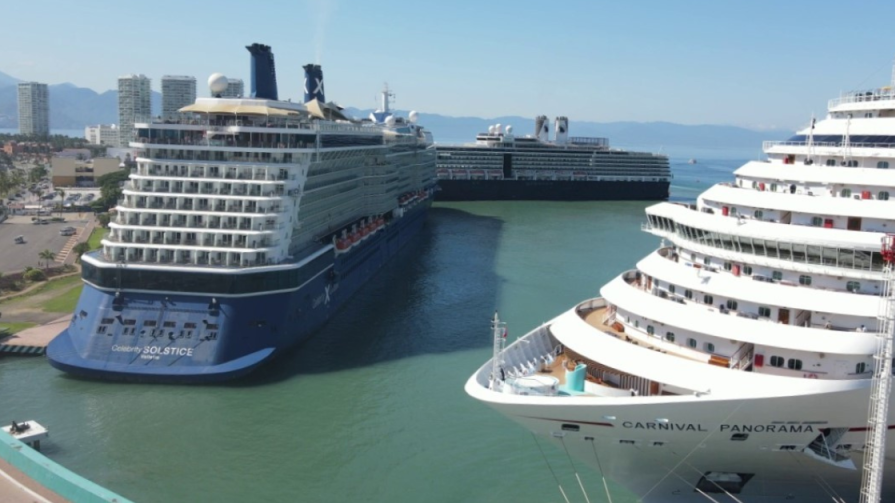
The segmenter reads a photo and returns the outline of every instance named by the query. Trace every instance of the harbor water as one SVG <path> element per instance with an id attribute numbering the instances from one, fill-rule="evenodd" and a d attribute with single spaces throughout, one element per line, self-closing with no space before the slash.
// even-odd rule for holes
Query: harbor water
<path id="1" fill-rule="evenodd" d="M 640 231 L 647 202 L 534 203 L 530 202 L 490 203 L 437 203 L 422 233 L 358 293 L 346 307 L 309 341 L 240 382 L 215 386 L 144 385 L 86 381 L 68 377 L 50 367 L 44 358 L 0 357 L 0 424 L 34 418 L 51 429 L 42 453 L 68 468 L 137 502 L 206 501 L 317 501 L 420 502 L 562 501 L 549 468 L 553 469 L 573 501 L 583 501 L 573 474 L 577 467 L 592 501 L 606 501 L 599 475 L 577 461 L 573 468 L 564 452 L 542 442 L 546 460 L 529 432 L 464 394 L 465 381 L 491 354 L 489 320 L 496 308 L 508 323 L 509 339 L 514 339 L 586 298 L 597 296 L 600 286 L 658 246 L 657 238 Z M 730 179 L 730 172 L 744 162 L 744 157 L 716 152 L 716 159 L 698 157 L 698 165 L 673 158 L 672 200 L 691 200 L 713 183 Z M 613 501 L 635 501 L 617 485 L 611 485 Z"/>

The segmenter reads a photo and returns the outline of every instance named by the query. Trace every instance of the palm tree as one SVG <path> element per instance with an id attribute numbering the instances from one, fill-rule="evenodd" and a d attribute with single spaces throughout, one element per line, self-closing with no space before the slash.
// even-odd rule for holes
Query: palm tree
<path id="1" fill-rule="evenodd" d="M 61 216 L 66 193 L 65 193 L 64 189 L 60 188 L 56 188 L 55 191 L 61 198 L 61 200 L 58 207 L 59 207 L 59 211 L 60 215 Z"/>
<path id="2" fill-rule="evenodd" d="M 37 187 L 31 192 L 36 195 L 38 200 L 37 203 L 37 214 L 38 220 L 40 217 L 40 212 L 42 205 L 42 201 L 41 197 L 43 194 L 43 190 L 39 187 Z"/>
<path id="3" fill-rule="evenodd" d="M 80 242 L 74 246 L 72 250 L 76 255 L 76 262 L 80 263 L 81 257 L 84 253 L 90 252 L 90 247 L 89 243 L 85 242 Z"/>
<path id="4" fill-rule="evenodd" d="M 44 260 L 45 264 L 45 269 L 49 270 L 48 269 L 51 261 L 55 260 L 55 254 L 51 251 L 49 249 L 45 249 L 45 250 L 39 253 L 39 259 Z M 39 263 L 40 265 L 40 260 Z"/>

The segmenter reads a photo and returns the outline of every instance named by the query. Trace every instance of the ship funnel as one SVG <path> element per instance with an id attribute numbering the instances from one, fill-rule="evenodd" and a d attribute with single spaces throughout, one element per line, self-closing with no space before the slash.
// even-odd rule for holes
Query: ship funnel
<path id="1" fill-rule="evenodd" d="M 536 117 L 535 122 L 535 134 L 538 139 L 545 142 L 549 141 L 549 122 L 547 117 L 543 115 Z"/>
<path id="2" fill-rule="evenodd" d="M 565 145 L 568 141 L 568 118 L 564 116 L 560 116 L 555 118 L 555 143 L 561 145 Z"/>
<path id="3" fill-rule="evenodd" d="M 309 64 L 302 66 L 305 72 L 304 89 L 304 102 L 306 103 L 315 99 L 325 104 L 325 99 L 323 77 L 321 66 L 316 64 Z"/>
<path id="4" fill-rule="evenodd" d="M 278 97 L 274 56 L 270 46 L 255 43 L 250 46 L 245 46 L 251 55 L 251 97 L 274 100 L 278 100 Z"/>

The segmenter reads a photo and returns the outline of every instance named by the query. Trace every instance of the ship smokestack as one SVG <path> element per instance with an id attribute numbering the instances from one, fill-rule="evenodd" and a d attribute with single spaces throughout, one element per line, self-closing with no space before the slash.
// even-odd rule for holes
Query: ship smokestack
<path id="1" fill-rule="evenodd" d="M 547 117 L 542 115 L 536 117 L 535 122 L 535 134 L 538 139 L 545 142 L 549 142 L 549 121 Z"/>
<path id="2" fill-rule="evenodd" d="M 303 66 L 305 72 L 304 89 L 304 102 L 306 103 L 314 99 L 316 99 L 322 103 L 325 103 L 325 99 L 323 77 L 321 66 L 317 64 L 308 64 Z"/>
<path id="3" fill-rule="evenodd" d="M 250 46 L 245 46 L 251 55 L 251 97 L 274 100 L 278 100 L 278 97 L 274 56 L 270 46 L 255 43 Z"/>
<path id="4" fill-rule="evenodd" d="M 568 141 L 568 118 L 564 116 L 560 116 L 555 118 L 555 143 L 559 145 L 565 145 Z"/>

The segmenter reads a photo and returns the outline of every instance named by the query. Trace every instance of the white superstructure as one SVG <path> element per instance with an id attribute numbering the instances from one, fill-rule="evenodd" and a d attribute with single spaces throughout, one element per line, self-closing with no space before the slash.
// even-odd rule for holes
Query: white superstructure
<path id="1" fill-rule="evenodd" d="M 488 361 L 467 383 L 466 391 L 590 464 L 645 501 L 858 502 L 861 483 L 870 392 L 884 316 L 880 315 L 886 262 L 880 246 L 895 228 L 895 128 L 895 89 L 885 87 L 847 94 L 830 102 L 827 118 L 812 123 L 787 141 L 765 143 L 766 160 L 750 162 L 735 171 L 733 182 L 715 185 L 700 195 L 694 204 L 661 203 L 648 207 L 645 230 L 662 238 L 662 246 L 600 289 L 600 297 L 586 300 L 495 355 L 499 376 Z M 895 465 L 889 462 L 882 487 L 883 501 L 895 496 Z M 888 432 L 895 426 L 895 408 L 888 407 Z M 889 459 L 895 454 L 891 437 L 884 444 Z"/>

